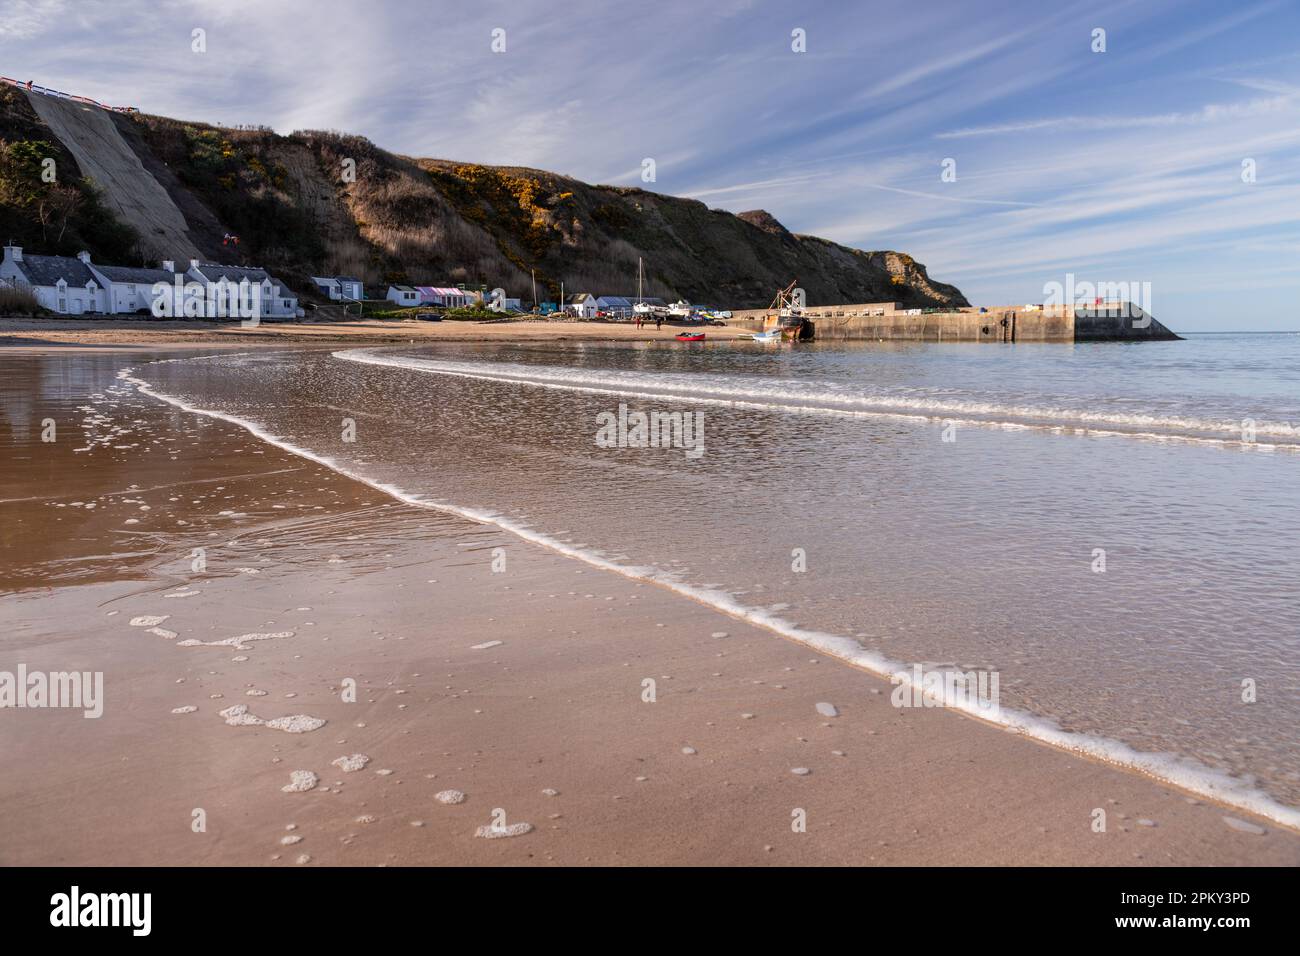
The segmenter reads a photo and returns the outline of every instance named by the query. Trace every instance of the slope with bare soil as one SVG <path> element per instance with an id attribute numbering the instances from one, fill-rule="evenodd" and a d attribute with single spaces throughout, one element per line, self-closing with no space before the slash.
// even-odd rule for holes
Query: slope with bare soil
<path id="1" fill-rule="evenodd" d="M 29 94 L 30 103 L 42 120 L 74 156 L 84 175 L 94 180 L 103 192 L 104 201 L 115 214 L 140 234 L 141 253 L 159 258 L 186 259 L 200 255 L 190 238 L 187 221 L 165 190 L 147 170 L 116 128 L 111 113 L 82 103 L 38 94 Z"/>

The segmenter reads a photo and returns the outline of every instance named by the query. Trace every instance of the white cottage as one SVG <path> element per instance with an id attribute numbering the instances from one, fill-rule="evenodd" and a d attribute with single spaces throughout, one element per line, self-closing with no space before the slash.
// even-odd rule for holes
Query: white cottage
<path id="1" fill-rule="evenodd" d="M 190 267 L 183 277 L 187 280 L 200 283 L 204 287 L 209 301 L 230 302 L 234 297 L 237 302 L 242 290 L 257 286 L 261 310 L 259 318 L 293 318 L 299 313 L 297 297 L 260 267 L 240 267 L 201 262 L 195 259 L 190 261 Z"/>
<path id="2" fill-rule="evenodd" d="M 90 271 L 106 290 L 110 311 L 116 314 L 147 314 L 152 312 L 155 287 L 160 283 L 171 286 L 175 279 L 174 264 L 164 263 L 168 268 L 159 269 L 103 266 L 87 262 Z"/>
<path id="3" fill-rule="evenodd" d="M 595 318 L 598 310 L 596 297 L 588 293 L 582 293 L 570 297 L 566 305 L 566 310 L 577 317 L 585 319 Z"/>
<path id="4" fill-rule="evenodd" d="M 400 306 L 416 306 L 420 304 L 420 294 L 418 290 L 410 286 L 390 285 L 386 298 Z"/>
<path id="5" fill-rule="evenodd" d="M 0 267 L 0 277 L 15 287 L 30 289 L 43 308 L 64 315 L 102 314 L 112 311 L 105 285 L 91 271 L 89 253 L 83 252 L 76 257 L 25 255 L 21 246 L 6 245 Z"/>

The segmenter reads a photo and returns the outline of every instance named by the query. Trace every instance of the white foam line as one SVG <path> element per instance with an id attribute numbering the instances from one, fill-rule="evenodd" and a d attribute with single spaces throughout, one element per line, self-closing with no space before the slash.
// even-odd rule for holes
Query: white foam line
<path id="1" fill-rule="evenodd" d="M 359 363 L 472 379 L 583 393 L 664 400 L 669 399 L 700 404 L 837 417 L 889 419 L 928 423 L 937 421 L 1004 430 L 1030 430 L 1080 434 L 1090 437 L 1119 437 L 1161 442 L 1204 444 L 1265 452 L 1280 449 L 1300 451 L 1300 444 L 1266 442 L 1108 428 L 1100 428 L 1083 424 L 1036 421 L 1008 422 L 977 418 L 956 417 L 959 406 L 933 402 L 916 404 L 919 410 L 911 412 L 890 411 L 882 409 L 853 409 L 759 401 L 625 387 L 602 386 L 467 370 L 464 366 L 450 366 L 407 357 L 377 355 L 362 349 L 335 351 L 332 357 Z M 967 412 L 987 410 L 1004 413 L 1017 411 L 996 406 L 975 406 L 960 409 Z M 1087 417 L 1084 413 L 1071 413 L 1081 422 Z M 832 396 L 820 396 L 827 401 L 845 401 Z M 712 386 L 714 393 L 727 390 Z M 773 392 L 773 397 L 781 397 L 783 393 Z M 1026 411 L 1025 415 L 1045 413 Z M 1101 419 L 1115 416 L 1094 416 Z"/>
<path id="2" fill-rule="evenodd" d="M 851 638 L 820 631 L 807 631 L 768 612 L 740 604 L 728 593 L 684 584 L 650 568 L 621 565 L 565 543 L 503 516 L 432 500 L 356 472 L 334 460 L 278 438 L 253 421 L 195 405 L 157 391 L 126 368 L 117 377 L 134 385 L 142 393 L 185 411 L 235 424 L 267 443 L 318 464 L 412 506 L 449 514 L 477 523 L 493 525 L 531 543 L 605 571 L 627 578 L 660 586 L 734 618 L 755 625 L 887 680 L 898 678 L 908 687 L 914 685 L 908 668 L 867 649 Z M 1279 803 L 1258 789 L 1251 788 L 1225 773 L 1204 766 L 1191 759 L 1137 751 L 1122 742 L 1061 730 L 1048 720 L 1002 707 L 995 719 L 972 703 L 949 708 L 984 721 L 1011 728 L 1032 739 L 1126 769 L 1137 771 L 1185 790 L 1255 814 L 1300 832 L 1300 810 Z"/>

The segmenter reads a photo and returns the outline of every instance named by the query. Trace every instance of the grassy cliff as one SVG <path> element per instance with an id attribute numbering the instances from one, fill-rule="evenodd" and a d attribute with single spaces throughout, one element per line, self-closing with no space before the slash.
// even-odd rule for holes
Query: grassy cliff
<path id="1" fill-rule="evenodd" d="M 255 263 L 271 269 L 300 291 L 311 292 L 311 274 L 355 274 L 373 286 L 392 282 L 502 286 L 511 296 L 531 297 L 530 272 L 536 271 L 539 293 L 553 298 L 563 280 L 567 292 L 635 293 L 638 257 L 646 262 L 645 294 L 739 308 L 767 305 L 776 289 L 797 278 L 811 304 L 895 300 L 917 306 L 967 304 L 957 288 L 931 281 L 922 266 L 901 252 L 864 252 L 814 237 L 791 234 L 763 210 L 735 215 L 693 201 L 631 188 L 595 186 L 546 171 L 404 157 L 382 150 L 363 138 L 330 131 L 301 131 L 283 137 L 266 128 L 227 128 L 154 116 L 113 114 L 113 122 L 127 144 L 185 217 L 189 238 L 202 254 L 217 261 Z M 0 228 L 39 251 L 70 252 L 87 247 L 99 261 L 134 262 L 143 248 L 96 203 L 93 184 L 78 182 L 79 207 L 55 236 L 37 186 L 31 182 L 31 157 L 49 149 L 66 153 L 18 90 L 5 89 L 0 104 L 0 142 L 8 158 L 0 185 Z M 239 246 L 222 244 L 226 234 L 239 235 Z"/>

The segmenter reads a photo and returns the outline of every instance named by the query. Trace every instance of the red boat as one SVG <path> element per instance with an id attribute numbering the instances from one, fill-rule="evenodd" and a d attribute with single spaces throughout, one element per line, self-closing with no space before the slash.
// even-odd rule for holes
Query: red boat
<path id="1" fill-rule="evenodd" d="M 686 342 L 693 342 L 704 341 L 706 336 L 704 332 L 691 332 L 683 331 L 675 335 L 676 340 Z"/>

